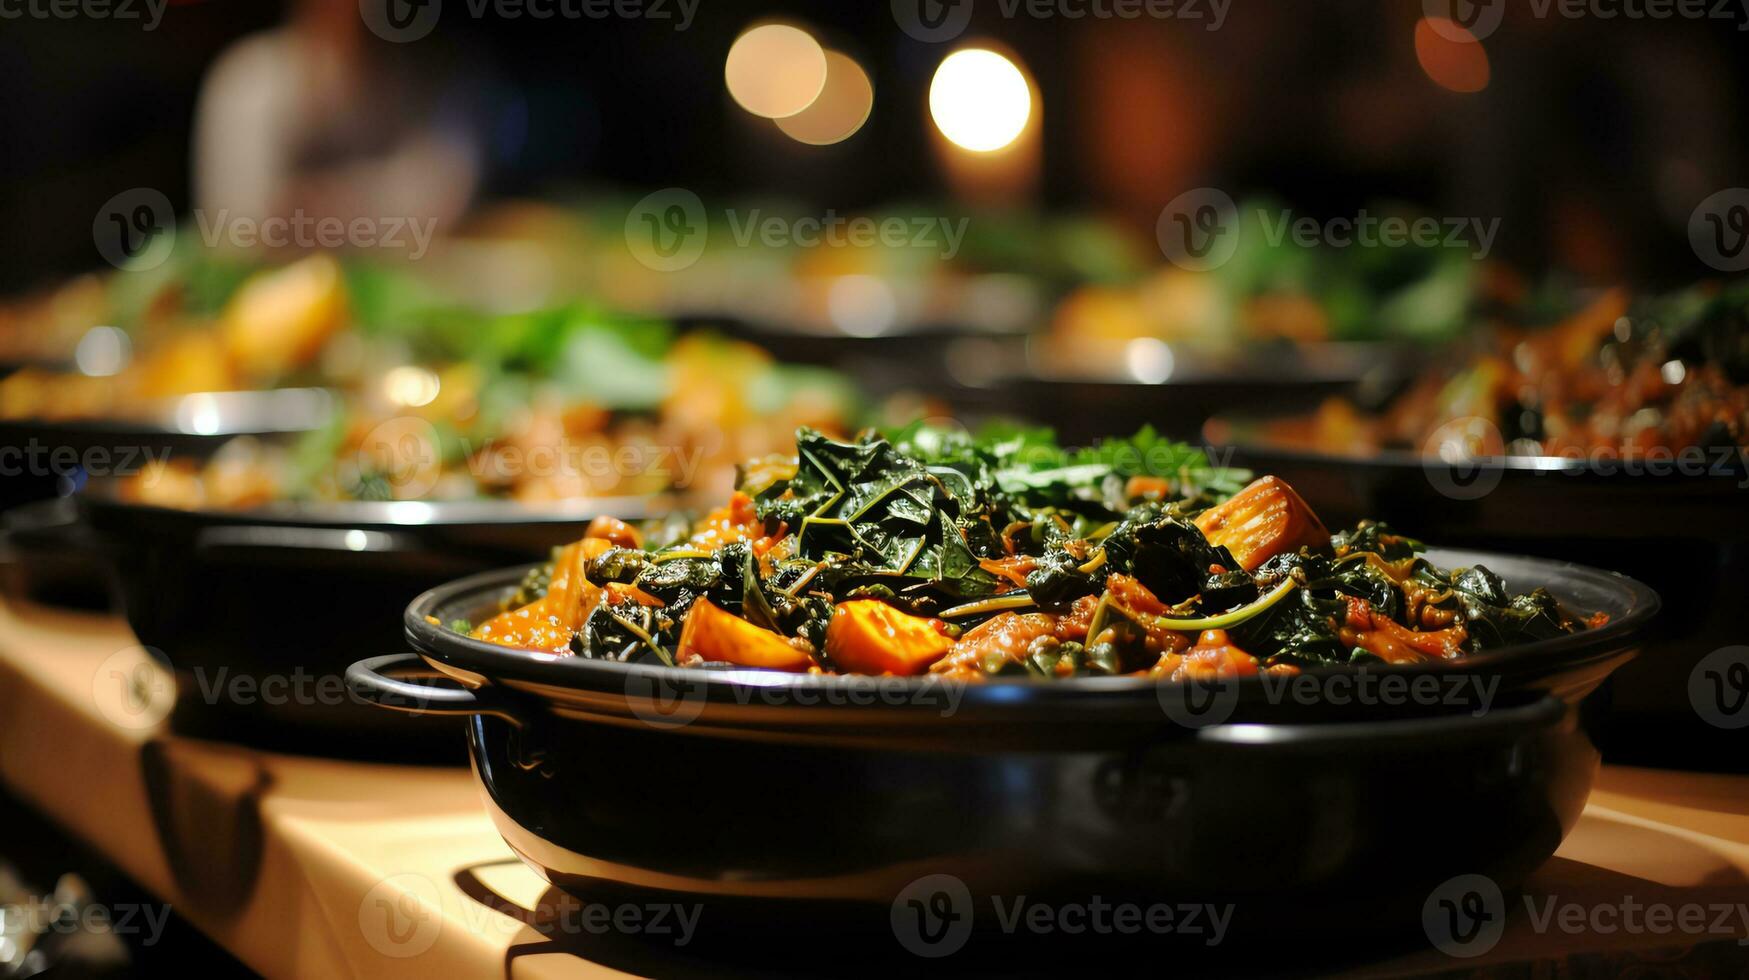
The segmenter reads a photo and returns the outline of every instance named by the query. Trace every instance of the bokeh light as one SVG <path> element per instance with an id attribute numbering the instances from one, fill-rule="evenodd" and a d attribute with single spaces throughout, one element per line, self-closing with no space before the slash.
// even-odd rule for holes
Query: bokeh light
<path id="1" fill-rule="evenodd" d="M 1488 56 L 1481 42 L 1460 25 L 1444 18 L 1423 18 L 1416 24 L 1415 45 L 1417 58 L 1423 70 L 1434 83 L 1450 91 L 1466 94 L 1482 91 L 1489 84 L 1491 72 Z"/>
<path id="2" fill-rule="evenodd" d="M 387 371 L 383 382 L 384 392 L 389 401 L 401 407 L 422 407 L 434 401 L 440 392 L 440 380 L 436 374 L 419 366 L 403 365 Z"/>
<path id="3" fill-rule="evenodd" d="M 864 274 L 839 276 L 831 285 L 828 296 L 828 311 L 833 324 L 846 334 L 859 337 L 879 336 L 892 328 L 898 320 L 898 302 L 891 286 L 881 277 Z"/>
<path id="4" fill-rule="evenodd" d="M 861 129 L 872 111 L 874 92 L 868 74 L 854 59 L 838 51 L 826 51 L 827 73 L 824 87 L 813 103 L 798 113 L 774 120 L 779 129 L 797 141 L 813 145 L 831 145 L 847 139 Z"/>
<path id="5" fill-rule="evenodd" d="M 941 133 L 956 146 L 977 152 L 992 152 L 1011 145 L 1024 131 L 1032 112 L 1031 86 L 1015 62 L 994 51 L 970 47 L 950 54 L 937 69 L 929 91 L 930 114 Z"/>
<path id="6" fill-rule="evenodd" d="M 82 374 L 94 377 L 106 377 L 118 374 L 126 367 L 131 358 L 132 346 L 130 338 L 124 331 L 112 326 L 95 326 L 85 333 L 77 344 L 74 355 L 76 366 Z"/>
<path id="7" fill-rule="evenodd" d="M 753 114 L 774 119 L 792 116 L 805 110 L 819 98 L 827 82 L 828 68 L 826 53 L 819 43 L 804 30 L 787 24 L 767 23 L 746 31 L 731 46 L 725 65 L 725 79 L 730 93 L 737 103 Z"/>

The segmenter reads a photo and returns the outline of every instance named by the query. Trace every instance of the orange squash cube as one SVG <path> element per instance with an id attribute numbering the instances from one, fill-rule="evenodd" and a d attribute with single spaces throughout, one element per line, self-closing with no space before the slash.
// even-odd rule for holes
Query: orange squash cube
<path id="1" fill-rule="evenodd" d="M 1194 522 L 1212 544 L 1226 547 L 1245 571 L 1254 570 L 1270 558 L 1306 546 L 1328 546 L 1330 534 L 1307 503 L 1285 482 L 1274 476 L 1265 476 L 1258 479 L 1227 501 L 1205 512 Z"/>
<path id="2" fill-rule="evenodd" d="M 920 674 L 947 654 L 954 641 L 937 630 L 930 620 L 905 614 L 878 599 L 851 600 L 838 604 L 828 625 L 825 643 L 826 651 L 841 670 L 870 675 L 890 674 L 904 676 Z"/>
<path id="3" fill-rule="evenodd" d="M 684 662 L 695 655 L 707 661 L 726 662 L 744 666 L 804 673 L 814 665 L 809 654 L 793 645 L 784 637 L 746 621 L 716 606 L 707 599 L 699 598 L 688 611 L 678 644 L 677 656 Z"/>

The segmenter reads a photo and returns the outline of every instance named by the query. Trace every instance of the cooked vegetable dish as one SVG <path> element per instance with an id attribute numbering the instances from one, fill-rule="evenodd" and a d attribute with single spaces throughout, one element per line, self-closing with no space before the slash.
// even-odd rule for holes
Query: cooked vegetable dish
<path id="1" fill-rule="evenodd" d="M 1046 678 L 1138 674 L 1173 678 L 1291 673 L 1310 666 L 1438 661 L 1586 629 L 1542 589 L 1516 596 L 1487 568 L 1439 569 L 1418 555 L 1421 545 L 1374 522 L 1332 535 L 1302 498 L 1282 481 L 1214 467 L 1200 450 L 1160 439 L 1151 430 L 1084 449 L 1060 449 L 1044 431 L 1009 430 L 979 437 L 919 425 L 885 436 L 870 433 L 846 443 L 803 428 L 794 457 L 768 457 L 743 466 L 731 501 L 690 526 L 639 530 L 606 518 L 529 575 L 495 618 L 450 627 L 507 647 L 604 660 L 700 667 L 731 665 L 796 672 Z"/>
<path id="2" fill-rule="evenodd" d="M 1483 350 L 1467 358 L 1448 359 L 1426 373 L 1377 415 L 1366 414 L 1346 399 L 1331 399 L 1311 417 L 1274 423 L 1266 434 L 1270 442 L 1338 454 L 1369 454 L 1380 449 L 1406 449 L 1444 458 L 1495 456 L 1577 456 L 1601 451 L 1627 455 L 1702 449 L 1731 451 L 1749 444 L 1749 285 L 1740 282 L 1722 290 L 1704 287 L 1634 302 L 1622 290 L 1609 291 L 1550 328 L 1529 330 L 1497 325 Z"/>

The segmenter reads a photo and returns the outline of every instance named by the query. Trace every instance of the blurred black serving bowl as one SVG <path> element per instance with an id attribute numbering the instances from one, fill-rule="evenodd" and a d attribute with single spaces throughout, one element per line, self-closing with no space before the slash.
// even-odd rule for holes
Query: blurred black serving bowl
<path id="1" fill-rule="evenodd" d="M 447 579 L 520 560 L 580 537 L 592 519 L 604 514 L 628 520 L 659 516 L 673 504 L 667 497 L 586 498 L 540 509 L 505 501 L 288 503 L 247 510 L 179 510 L 124 501 L 113 484 L 103 483 L 79 497 L 83 517 L 111 559 L 110 579 L 128 621 L 142 645 L 160 652 L 177 673 L 179 697 L 172 724 L 180 732 L 284 750 L 344 756 L 459 761 L 452 746 L 357 702 L 340 682 L 347 665 L 359 657 L 401 647 L 400 626 L 392 612 L 407 596 Z"/>
<path id="2" fill-rule="evenodd" d="M 967 386 L 984 386 L 1003 397 L 1006 410 L 1051 424 L 1066 444 L 1086 444 L 1111 433 L 1129 433 L 1145 422 L 1172 438 L 1196 440 L 1205 421 L 1217 414 L 1266 406 L 1273 411 L 1306 411 L 1335 395 L 1363 396 L 1396 386 L 1422 354 L 1412 348 L 1380 343 L 1261 343 L 1214 347 L 1145 337 L 1099 345 L 1077 345 L 1072 355 L 1035 337 L 1021 348 L 950 351 L 950 366 Z"/>
<path id="3" fill-rule="evenodd" d="M 103 608 L 109 600 L 102 586 L 104 561 L 101 544 L 78 519 L 72 498 L 94 481 L 101 483 L 138 473 L 171 459 L 203 461 L 236 437 L 285 438 L 325 425 L 334 410 L 334 395 L 320 388 L 287 388 L 274 390 L 197 393 L 166 400 L 137 417 L 126 419 L 0 419 L 0 550 L 0 586 L 8 595 L 79 608 Z"/>
<path id="4" fill-rule="evenodd" d="M 6 479 L 0 481 L 0 509 L 76 492 L 92 477 L 138 471 L 149 463 L 167 458 L 204 460 L 230 439 L 241 436 L 285 436 L 317 429 L 331 417 L 335 403 L 333 394 L 321 388 L 286 388 L 260 391 L 203 392 L 166 399 L 135 417 L 74 419 L 0 419 L 0 462 L 7 463 Z"/>
<path id="5" fill-rule="evenodd" d="M 814 677 L 745 670 L 687 670 L 526 653 L 476 641 L 432 623 L 495 613 L 526 569 L 481 574 L 426 592 L 405 609 L 404 629 L 416 652 L 355 663 L 347 680 L 363 697 L 404 712 L 465 718 L 469 749 L 489 812 L 512 849 L 550 882 L 580 897 L 623 889 L 707 902 L 711 916 L 782 908 L 786 926 L 828 917 L 883 932 L 897 896 L 922 876 L 952 874 L 974 895 L 1241 902 L 1240 931 L 1332 926 L 1345 931 L 1416 920 L 1430 889 L 1458 874 L 1486 873 L 1507 889 L 1551 855 L 1580 815 L 1599 761 L 1590 736 L 1597 723 L 1599 684 L 1632 655 L 1659 599 L 1632 579 L 1570 564 L 1460 551 L 1430 551 L 1429 559 L 1447 565 L 1487 564 L 1516 591 L 1544 585 L 1577 612 L 1609 614 L 1599 629 L 1460 661 L 1377 669 L 1372 675 L 1494 693 L 1414 706 L 1342 703 L 1335 694 L 1283 697 L 1252 679 L 1210 692 L 1228 710 L 1185 716 L 1186 686 L 1133 678 L 958 684 L 927 678 Z M 460 687 L 404 680 L 411 675 L 448 677 Z"/>
<path id="6" fill-rule="evenodd" d="M 1693 700 L 1697 673 L 1713 652 L 1749 644 L 1742 612 L 1744 583 L 1749 581 L 1749 469 L 1742 451 L 1690 452 L 1678 470 L 1675 459 L 1507 456 L 1452 463 L 1406 451 L 1385 451 L 1369 457 L 1336 455 L 1276 444 L 1265 438 L 1269 418 L 1237 416 L 1210 421 L 1204 434 L 1219 462 L 1277 475 L 1297 489 L 1332 528 L 1371 516 L 1407 532 L 1435 532 L 1442 543 L 1555 557 L 1616 569 L 1649 584 L 1664 600 L 1657 629 L 1648 636 L 1642 655 L 1616 678 L 1610 725 L 1598 738 L 1610 762 L 1721 771 L 1749 771 L 1749 728 L 1725 728 L 1713 723 Z"/>

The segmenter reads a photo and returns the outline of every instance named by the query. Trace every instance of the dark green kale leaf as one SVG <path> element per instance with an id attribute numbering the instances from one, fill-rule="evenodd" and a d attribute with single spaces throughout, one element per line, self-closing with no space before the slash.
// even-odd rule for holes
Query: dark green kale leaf
<path id="1" fill-rule="evenodd" d="M 796 529 L 797 557 L 812 562 L 835 560 L 834 573 L 816 585 L 842 584 L 847 576 L 904 578 L 894 590 L 925 583 L 932 591 L 958 597 L 979 597 L 995 591 L 996 578 L 981 568 L 973 544 L 991 554 L 997 545 L 988 519 L 989 497 L 979 489 L 978 476 L 950 468 L 929 469 L 920 460 L 904 455 L 885 439 L 870 437 L 853 444 L 835 442 L 809 429 L 798 433 L 798 470 L 793 478 L 769 486 L 757 503 L 766 521 L 782 520 Z"/>
<path id="2" fill-rule="evenodd" d="M 1303 666 L 1316 666 L 1351 662 L 1351 652 L 1340 640 L 1337 629 L 1346 611 L 1346 602 L 1325 589 L 1301 588 L 1272 608 L 1229 631 L 1233 641 L 1243 649 L 1257 653 L 1271 663 L 1285 663 Z"/>
<path id="3" fill-rule="evenodd" d="M 973 598 L 994 594 L 998 579 L 980 566 L 979 559 L 969 547 L 960 530 L 949 517 L 946 509 L 935 511 L 936 525 L 931 541 L 939 544 L 927 544 L 909 573 L 913 577 L 923 579 L 936 585 L 940 591 L 959 597 Z M 980 525 L 987 528 L 989 523 L 985 522 Z"/>
<path id="4" fill-rule="evenodd" d="M 1353 529 L 1339 532 L 1332 536 L 1332 544 L 1341 555 L 1351 552 L 1368 552 L 1376 554 L 1387 561 L 1397 561 L 1412 557 L 1425 549 L 1421 542 L 1396 534 L 1385 524 L 1364 519 Z"/>
<path id="5" fill-rule="evenodd" d="M 1201 593 L 1215 566 L 1228 570 L 1239 568 L 1238 563 L 1226 548 L 1212 545 L 1195 525 L 1182 517 L 1153 510 L 1138 509 L 1105 539 L 1103 547 L 1107 556 L 1105 574 L 1120 572 L 1134 576 L 1157 597 L 1171 606 Z"/>
<path id="6" fill-rule="evenodd" d="M 1040 556 L 1034 569 L 1028 575 L 1026 581 L 1028 592 L 1041 607 L 1052 608 L 1066 606 L 1082 596 L 1095 594 L 1101 591 L 1107 572 L 1103 570 L 1092 572 L 1081 572 L 1082 563 L 1063 550 L 1053 549 Z"/>
<path id="7" fill-rule="evenodd" d="M 1435 569 L 1428 572 L 1452 590 L 1461 609 L 1473 650 L 1491 649 L 1559 636 L 1569 631 L 1558 603 L 1550 593 L 1540 588 L 1526 594 L 1511 596 L 1502 579 L 1484 566 L 1451 571 L 1442 580 Z"/>
<path id="8" fill-rule="evenodd" d="M 1129 438 L 1110 438 L 1086 448 L 1066 449 L 1059 445 L 1050 429 L 992 425 L 973 436 L 963 430 L 914 425 L 893 433 L 892 442 L 903 452 L 916 456 L 932 469 L 950 468 L 959 472 L 984 495 L 1001 497 L 1010 508 L 1025 510 L 1055 508 L 1108 520 L 1120 516 L 1127 505 L 1123 492 L 1130 477 L 1149 476 L 1170 480 L 1176 496 L 1189 498 L 1205 494 L 1227 496 L 1241 488 L 1251 477 L 1247 471 L 1214 466 L 1202 449 L 1164 438 L 1148 425 Z"/>
<path id="9" fill-rule="evenodd" d="M 585 574 L 590 582 L 599 586 L 609 583 L 632 584 L 650 563 L 648 555 L 642 551 L 616 546 L 588 561 L 585 567 Z"/>
<path id="10" fill-rule="evenodd" d="M 726 584 L 724 568 L 717 555 L 697 558 L 675 558 L 663 561 L 652 561 L 639 572 L 634 583 L 639 589 L 662 601 L 667 615 L 678 621 L 698 598 L 709 595 L 715 603 L 718 599 L 739 607 L 739 571 L 734 572 L 734 584 Z"/>
<path id="11" fill-rule="evenodd" d="M 672 664 L 672 643 L 669 637 L 684 614 L 627 602 L 616 606 L 604 602 L 597 604 L 585 621 L 583 629 L 572 637 L 571 648 L 576 655 L 588 659 L 605 659 L 631 663 Z"/>

